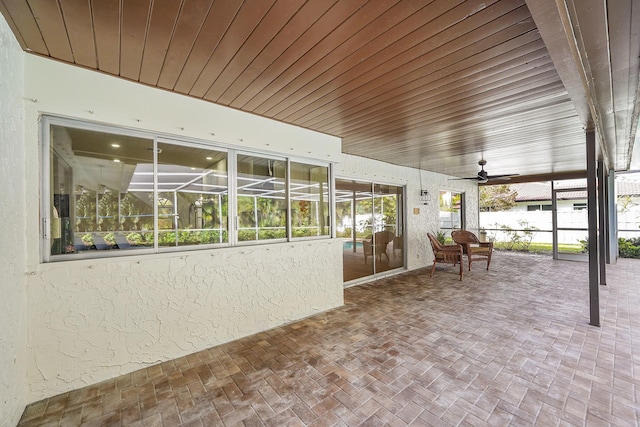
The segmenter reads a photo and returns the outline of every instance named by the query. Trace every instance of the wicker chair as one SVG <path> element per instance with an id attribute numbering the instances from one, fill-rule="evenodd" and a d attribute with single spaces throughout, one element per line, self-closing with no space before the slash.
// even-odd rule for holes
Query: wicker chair
<path id="1" fill-rule="evenodd" d="M 458 244 L 452 245 L 442 245 L 432 233 L 427 233 L 433 250 L 434 256 L 433 266 L 432 267 L 430 277 L 433 277 L 437 262 L 446 263 L 455 265 L 460 264 L 459 271 L 460 280 L 463 280 L 463 250 L 462 246 Z"/>
<path id="2" fill-rule="evenodd" d="M 375 244 L 376 260 L 378 261 L 382 261 L 382 254 L 387 258 L 387 262 L 389 262 L 389 257 L 387 251 L 387 247 L 389 243 L 393 238 L 393 234 L 388 231 L 375 232 L 375 236 L 371 236 L 363 241 L 363 251 L 365 260 L 365 264 L 367 264 L 368 256 L 373 256 L 374 240 Z"/>
<path id="3" fill-rule="evenodd" d="M 474 233 L 464 230 L 455 230 L 451 232 L 452 239 L 463 247 L 463 252 L 467 255 L 468 259 L 469 271 L 471 270 L 472 261 L 477 260 L 486 260 L 487 264 L 486 269 L 488 270 L 490 265 L 493 248 L 493 242 L 481 242 Z"/>

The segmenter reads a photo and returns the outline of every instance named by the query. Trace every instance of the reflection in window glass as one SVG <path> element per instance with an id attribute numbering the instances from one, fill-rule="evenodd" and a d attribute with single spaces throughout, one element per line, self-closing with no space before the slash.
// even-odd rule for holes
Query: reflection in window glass
<path id="1" fill-rule="evenodd" d="M 247 154 L 238 155 L 233 151 L 190 142 L 172 141 L 159 141 L 154 137 L 135 131 L 119 134 L 120 130 L 93 125 L 84 130 L 82 125 L 67 124 L 67 120 L 46 118 L 48 165 L 47 172 L 43 177 L 43 204 L 41 208 L 46 232 L 42 234 L 43 261 L 135 254 L 186 247 L 234 244 L 238 242 L 276 241 L 304 237 L 330 237 L 330 167 L 328 163 L 317 165 Z M 235 213 L 236 234 L 229 234 L 229 208 Z M 229 190 L 229 169 L 235 172 L 231 179 L 237 185 Z M 292 180 L 287 175 L 290 169 Z"/>
<path id="2" fill-rule="evenodd" d="M 320 166 L 291 162 L 290 167 L 291 182 L 290 199 L 292 237 L 316 236 L 329 235 L 329 193 L 328 184 L 329 168 L 325 166 Z"/>
<path id="3" fill-rule="evenodd" d="M 226 153 L 188 146 L 160 143 L 158 149 L 158 246 L 178 246 L 223 243 L 228 242 L 227 211 L 228 196 L 227 175 L 227 158 Z"/>
<path id="4" fill-rule="evenodd" d="M 237 155 L 237 191 L 238 241 L 248 241 L 278 239 L 286 239 L 287 208 L 285 188 L 286 180 L 286 161 L 246 155 Z"/>
<path id="5" fill-rule="evenodd" d="M 444 230 L 464 229 L 464 198 L 463 193 L 459 193 L 450 191 L 440 191 L 439 197 L 440 215 L 440 228 Z"/>
<path id="6" fill-rule="evenodd" d="M 345 282 L 356 280 L 378 273 L 404 267 L 404 188 L 391 185 L 336 179 L 335 189 L 336 193 L 336 236 L 343 239 L 343 278 Z"/>
<path id="7" fill-rule="evenodd" d="M 119 248 L 123 248 L 122 244 L 128 247 L 137 248 L 154 247 L 154 208 L 153 185 L 153 146 L 152 141 L 149 141 L 144 149 L 148 152 L 149 159 L 143 163 L 137 164 L 130 180 L 127 193 L 120 194 L 120 208 L 121 221 L 123 229 L 129 231 L 126 235 L 126 241 L 122 241 Z"/>
<path id="8" fill-rule="evenodd" d="M 51 218 L 50 225 L 51 255 L 70 254 L 91 250 L 119 249 L 124 247 L 153 245 L 153 194 L 132 188 L 138 167 L 153 164 L 153 140 L 52 125 L 50 129 L 50 172 Z M 152 190 L 152 184 L 146 190 Z"/>
<path id="9" fill-rule="evenodd" d="M 403 208 L 403 188 L 395 186 L 380 184 L 374 184 L 374 217 L 380 219 L 380 223 L 374 236 L 374 249 L 378 258 L 379 262 L 376 262 L 376 272 L 386 271 L 394 268 L 398 268 L 404 266 L 403 243 L 403 221 L 404 217 Z"/>
<path id="10" fill-rule="evenodd" d="M 61 254 L 74 252 L 73 242 L 74 238 L 72 223 L 72 201 L 70 197 L 70 192 L 73 186 L 72 175 L 72 169 L 69 163 L 70 159 L 66 159 L 59 155 L 52 148 L 50 169 L 51 173 L 50 186 L 51 201 L 49 205 L 51 217 L 50 225 L 51 247 L 51 254 Z M 95 216 L 95 200 L 94 202 L 94 218 Z"/>

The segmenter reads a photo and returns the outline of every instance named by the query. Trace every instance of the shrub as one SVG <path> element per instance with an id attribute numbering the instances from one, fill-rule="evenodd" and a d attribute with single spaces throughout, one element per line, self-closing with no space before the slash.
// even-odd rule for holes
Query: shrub
<path id="1" fill-rule="evenodd" d="M 255 240 L 255 231 L 253 230 L 238 230 L 238 240 L 241 241 L 248 241 Z"/>
<path id="2" fill-rule="evenodd" d="M 640 259 L 640 238 L 631 238 L 627 239 L 623 238 L 619 238 L 618 241 L 619 252 L 619 256 L 623 258 L 633 258 Z"/>
<path id="3" fill-rule="evenodd" d="M 640 259 L 640 238 L 619 238 L 618 241 L 619 256 L 622 258 L 635 258 Z M 585 239 L 579 241 L 582 247 L 581 253 L 589 253 L 589 243 L 588 238 L 585 237 Z"/>
<path id="4" fill-rule="evenodd" d="M 282 229 L 259 229 L 258 236 L 259 236 L 259 240 L 274 239 L 286 238 L 286 230 Z"/>
<path id="5" fill-rule="evenodd" d="M 502 231 L 506 236 L 506 240 L 504 244 L 505 249 L 517 251 L 528 251 L 534 236 L 535 231 L 539 230 L 539 228 L 534 226 L 530 226 L 528 222 L 524 220 L 518 220 L 518 225 L 522 228 L 519 230 L 515 230 L 508 225 L 495 224 L 494 226 Z"/>
<path id="6" fill-rule="evenodd" d="M 220 233 L 216 230 L 204 230 L 196 233 L 196 242 L 203 244 L 219 243 L 220 239 Z"/>
<path id="7" fill-rule="evenodd" d="M 142 234 L 138 232 L 132 232 L 128 234 L 127 233 L 126 238 L 129 243 L 134 246 L 140 245 L 144 245 L 146 243 L 144 238 Z"/>
<path id="8" fill-rule="evenodd" d="M 114 232 L 108 232 L 104 237 L 105 242 L 110 246 L 114 246 L 116 244 Z"/>
<path id="9" fill-rule="evenodd" d="M 352 230 L 350 227 L 346 227 L 343 232 L 338 232 L 336 233 L 337 237 L 348 238 L 352 237 L 351 236 Z"/>
<path id="10" fill-rule="evenodd" d="M 295 237 L 301 237 L 314 236 L 318 235 L 318 230 L 315 228 L 293 228 L 292 231 L 292 236 Z"/>
<path id="11" fill-rule="evenodd" d="M 581 246 L 581 253 L 588 253 L 589 251 L 589 244 L 588 237 L 583 238 L 585 239 L 579 240 L 578 241 Z"/>

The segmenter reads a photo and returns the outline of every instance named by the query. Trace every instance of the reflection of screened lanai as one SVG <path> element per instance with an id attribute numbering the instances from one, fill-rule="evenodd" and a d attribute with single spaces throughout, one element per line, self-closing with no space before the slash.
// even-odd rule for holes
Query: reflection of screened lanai
<path id="1" fill-rule="evenodd" d="M 287 159 L 237 153 L 233 150 L 177 141 L 164 142 L 152 137 L 142 137 L 108 132 L 97 129 L 82 129 L 53 123 L 49 128 L 51 157 L 50 186 L 51 212 L 44 215 L 57 218 L 52 223 L 52 242 L 50 255 L 59 255 L 84 253 L 88 256 L 106 256 L 86 252 L 90 249 L 155 249 L 162 247 L 223 244 L 313 236 L 329 236 L 329 164 L 310 164 Z"/>

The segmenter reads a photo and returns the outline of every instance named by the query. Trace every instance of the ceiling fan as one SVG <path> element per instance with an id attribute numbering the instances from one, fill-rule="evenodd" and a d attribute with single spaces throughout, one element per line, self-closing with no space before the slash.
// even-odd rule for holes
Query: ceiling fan
<path id="1" fill-rule="evenodd" d="M 484 167 L 488 162 L 485 160 L 481 160 L 477 163 L 481 166 L 481 170 L 473 177 L 461 178 L 456 178 L 458 179 L 475 180 L 479 183 L 485 183 L 491 180 L 509 180 L 513 176 L 518 176 L 518 174 L 489 175 L 484 169 Z"/>

